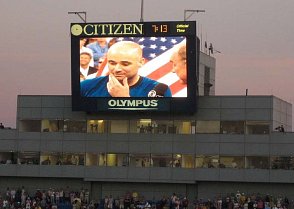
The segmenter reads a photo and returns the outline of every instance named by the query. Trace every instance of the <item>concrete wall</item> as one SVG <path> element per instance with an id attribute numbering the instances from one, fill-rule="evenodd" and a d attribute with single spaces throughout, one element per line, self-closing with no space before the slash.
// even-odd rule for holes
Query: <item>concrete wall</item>
<path id="1" fill-rule="evenodd" d="M 0 183 L 1 187 L 24 185 L 31 189 L 64 186 L 70 185 L 75 188 L 88 187 L 99 198 L 111 193 L 117 195 L 131 189 L 143 191 L 147 198 L 159 197 L 162 193 L 169 195 L 173 192 L 186 193 L 191 197 L 196 195 L 209 197 L 218 193 L 233 192 L 238 189 L 250 192 L 256 190 L 260 191 L 262 186 L 266 185 L 262 191 L 285 192 L 292 195 L 294 179 L 294 171 L 288 170 L 241 169 L 205 168 L 188 169 L 178 168 L 162 168 L 108 167 L 86 166 L 0 165 Z M 215 134 L 178 135 L 172 134 L 98 134 L 55 132 L 20 132 L 16 130 L 0 130 L 1 151 L 7 151 L 74 152 L 83 152 L 134 153 L 180 153 L 204 155 L 271 156 L 279 155 L 292 156 L 294 152 L 294 133 L 271 133 L 267 135 L 237 135 Z M 157 119 L 173 120 L 177 119 L 214 120 L 218 121 L 227 120 L 270 121 L 272 128 L 277 124 L 284 124 L 290 130 L 292 126 L 291 105 L 272 96 L 211 96 L 209 97 L 200 97 L 198 103 L 198 110 L 195 115 L 187 116 L 177 116 L 169 115 L 165 117 L 153 117 Z M 65 119 L 80 119 L 84 120 L 99 118 L 115 119 L 119 116 L 112 116 L 108 114 L 88 115 L 83 112 L 71 112 L 71 96 L 19 96 L 18 101 L 18 128 L 20 120 Z M 119 119 L 135 119 L 127 115 L 121 115 Z"/>

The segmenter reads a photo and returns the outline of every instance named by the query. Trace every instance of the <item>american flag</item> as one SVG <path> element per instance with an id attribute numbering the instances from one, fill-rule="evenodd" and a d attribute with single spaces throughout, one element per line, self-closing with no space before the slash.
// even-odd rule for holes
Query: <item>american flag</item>
<path id="1" fill-rule="evenodd" d="M 139 69 L 139 75 L 155 80 L 159 82 L 167 84 L 170 88 L 172 92 L 172 97 L 183 97 L 187 95 L 187 85 L 180 83 L 178 76 L 172 72 L 172 64 L 170 61 L 170 59 L 175 50 L 176 47 L 182 44 L 186 41 L 185 37 L 124 37 L 122 38 L 118 38 L 117 41 L 127 41 L 125 40 L 133 41 L 137 43 L 142 47 L 143 51 L 143 56 L 147 62 Z M 107 75 L 108 71 L 107 65 L 105 61 L 101 67 L 104 69 L 98 74 L 103 75 Z"/>

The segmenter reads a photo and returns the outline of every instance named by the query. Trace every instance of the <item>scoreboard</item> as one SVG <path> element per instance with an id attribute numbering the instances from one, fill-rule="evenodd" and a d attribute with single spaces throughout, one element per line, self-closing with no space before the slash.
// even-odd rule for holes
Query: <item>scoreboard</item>
<path id="1" fill-rule="evenodd" d="M 166 22 L 122 22 L 100 23 L 73 23 L 70 25 L 71 37 L 71 69 L 72 91 L 72 105 L 73 111 L 100 112 L 115 112 L 116 115 L 122 112 L 149 112 L 154 113 L 158 112 L 165 113 L 192 113 L 196 111 L 197 95 L 197 77 L 199 57 L 199 48 L 196 35 L 196 22 L 190 21 L 168 21 Z M 108 79 L 110 72 L 108 67 L 110 63 L 107 57 L 108 51 L 112 47 L 109 45 L 106 49 L 103 59 L 104 63 L 97 67 L 97 73 L 93 76 L 85 81 L 80 79 L 80 55 L 81 57 L 80 40 L 98 39 L 103 38 L 109 42 L 131 41 L 140 45 L 144 57 L 145 63 L 139 70 L 140 77 L 146 77 L 153 80 L 157 83 L 161 83 L 169 88 L 172 93 L 168 96 L 156 95 L 157 87 L 153 89 L 147 94 L 138 95 L 127 97 L 118 97 L 110 96 L 107 92 L 104 94 L 94 94 L 90 95 L 84 94 L 82 89 L 85 83 L 90 83 L 93 87 L 96 81 L 99 86 L 98 81 Z M 173 61 L 173 55 L 177 53 L 179 49 L 184 47 L 184 56 L 185 62 L 184 73 L 186 78 L 184 83 L 181 77 L 174 70 L 177 64 Z M 83 46 L 88 48 L 88 45 Z"/>
<path id="2" fill-rule="evenodd" d="M 196 26 L 195 22 L 188 22 L 155 22 L 133 23 L 95 23 L 73 24 L 71 26 L 71 34 L 74 36 L 122 36 L 147 36 L 170 35 L 195 35 L 196 30 L 195 26 Z"/>

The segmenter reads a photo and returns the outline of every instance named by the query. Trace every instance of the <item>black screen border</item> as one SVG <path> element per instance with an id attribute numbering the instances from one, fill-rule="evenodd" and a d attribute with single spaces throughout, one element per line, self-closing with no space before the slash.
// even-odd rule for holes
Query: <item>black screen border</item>
<path id="1" fill-rule="evenodd" d="M 168 25 L 174 32 L 165 33 L 159 32 L 154 34 L 154 31 L 146 30 L 144 34 L 130 35 L 126 35 L 118 34 L 117 37 L 153 37 L 176 36 L 186 36 L 187 64 L 187 97 L 180 97 L 158 98 L 158 105 L 156 109 L 152 108 L 140 109 L 142 108 L 133 108 L 129 109 L 123 108 L 114 109 L 109 106 L 110 100 L 118 103 L 122 100 L 128 100 L 132 103 L 136 103 L 136 101 L 142 100 L 147 101 L 154 100 L 154 98 L 139 97 L 133 98 L 124 98 L 82 97 L 80 94 L 79 60 L 80 55 L 79 46 L 79 42 L 80 38 L 101 37 L 115 37 L 115 35 L 87 35 L 83 34 L 79 35 L 71 35 L 71 73 L 72 95 L 72 111 L 84 111 L 92 113 L 107 112 L 135 112 L 133 113 L 146 112 L 179 113 L 188 113 L 188 114 L 196 112 L 197 108 L 197 102 L 198 82 L 197 75 L 199 63 L 199 48 L 196 35 L 196 22 L 186 21 L 171 21 L 167 22 L 143 22 L 142 24 L 150 29 L 150 25 Z M 175 32 L 177 30 L 176 26 L 189 24 L 190 30 L 185 34 L 179 34 Z M 140 24 L 136 22 L 124 22 L 122 23 L 104 23 L 107 24 Z M 86 24 L 72 23 L 71 27 L 78 24 L 83 26 Z M 94 24 L 104 24 L 102 23 L 91 23 Z"/>

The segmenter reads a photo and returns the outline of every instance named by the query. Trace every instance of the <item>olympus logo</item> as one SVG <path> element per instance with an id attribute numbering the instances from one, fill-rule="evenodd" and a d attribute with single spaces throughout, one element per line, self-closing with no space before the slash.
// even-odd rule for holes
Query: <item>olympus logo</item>
<path id="1" fill-rule="evenodd" d="M 153 108 L 151 109 L 157 108 L 158 104 L 158 100 L 109 100 L 108 102 L 109 108 L 110 106 L 112 110 L 114 107 L 115 109 L 117 108 L 122 109 L 120 108 L 127 109 L 146 109 Z"/>

